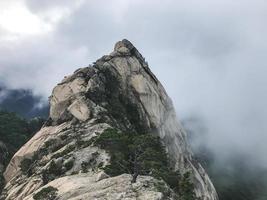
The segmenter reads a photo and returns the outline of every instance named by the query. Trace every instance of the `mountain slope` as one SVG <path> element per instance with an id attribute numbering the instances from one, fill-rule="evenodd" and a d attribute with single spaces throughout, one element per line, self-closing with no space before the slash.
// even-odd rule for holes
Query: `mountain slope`
<path id="1" fill-rule="evenodd" d="M 55 87 L 50 98 L 50 116 L 44 127 L 14 155 L 4 174 L 7 184 L 2 195 L 4 199 L 44 199 L 43 195 L 53 199 L 161 199 L 191 199 L 195 196 L 204 200 L 217 200 L 217 194 L 208 176 L 199 163 L 193 160 L 185 138 L 186 134 L 177 120 L 172 103 L 161 84 L 150 70 L 145 60 L 135 47 L 127 39 L 116 43 L 114 50 L 110 55 L 104 56 L 95 62 L 94 65 L 76 70 L 73 75 L 67 77 Z M 109 145 L 102 145 L 101 140 L 105 144 L 113 144 L 115 138 L 120 144 L 134 135 L 138 138 L 142 136 L 151 138 L 158 136 L 168 155 L 161 163 L 166 163 L 166 169 L 176 171 L 178 175 L 177 187 L 180 192 L 176 193 L 169 183 L 171 181 L 159 173 L 160 167 L 153 155 L 165 154 L 157 148 L 161 144 L 148 146 L 147 143 L 143 144 L 142 140 L 133 138 L 130 144 L 126 142 L 125 152 L 116 150 L 116 145 L 111 149 Z M 123 165 L 124 160 L 117 159 L 131 152 L 135 152 L 136 159 L 131 156 L 129 160 L 134 161 L 133 175 L 130 169 L 128 174 L 116 175 L 106 168 L 114 170 L 114 162 L 118 165 L 123 164 L 122 168 L 129 165 Z M 151 159 L 148 155 L 140 161 L 141 154 L 151 151 Z M 143 172 L 147 165 L 152 166 L 151 170 Z M 137 173 L 137 180 L 131 179 Z M 136 140 L 141 142 L 134 145 Z"/>

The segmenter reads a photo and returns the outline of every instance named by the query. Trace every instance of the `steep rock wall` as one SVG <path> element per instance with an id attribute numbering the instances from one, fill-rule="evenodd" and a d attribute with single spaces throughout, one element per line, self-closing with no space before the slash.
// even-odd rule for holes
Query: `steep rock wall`
<path id="1" fill-rule="evenodd" d="M 7 199 L 31 199 L 33 195 L 39 188 L 43 188 L 50 184 L 60 182 L 59 177 L 69 176 L 66 180 L 76 180 L 74 174 L 80 173 L 83 169 L 83 163 L 88 163 L 88 159 L 94 162 L 85 176 L 92 177 L 99 173 L 99 165 L 104 165 L 109 162 L 110 157 L 105 151 L 91 145 L 91 139 L 99 135 L 106 129 L 112 127 L 124 131 L 151 133 L 159 136 L 164 144 L 173 164 L 174 168 L 182 172 L 192 171 L 196 196 L 204 200 L 217 200 L 217 194 L 207 174 L 200 164 L 192 159 L 192 155 L 186 141 L 186 134 L 178 121 L 171 101 L 160 82 L 150 70 L 146 61 L 134 46 L 127 40 L 122 40 L 116 44 L 113 52 L 109 55 L 104 56 L 98 60 L 91 66 L 76 70 L 73 75 L 64 78 L 62 82 L 55 87 L 50 98 L 50 115 L 49 119 L 43 128 L 26 144 L 15 154 L 5 172 L 5 178 L 7 182 L 3 196 Z M 23 173 L 21 165 L 25 163 L 25 158 L 30 160 L 29 170 Z M 58 186 L 60 199 L 66 199 L 67 192 Z M 167 199 L 162 193 L 158 196 L 155 190 L 155 197 L 140 199 Z M 86 199 L 86 195 L 82 197 L 71 193 L 72 199 Z M 47 175 L 43 172 L 51 171 L 51 165 L 58 170 Z M 98 199 L 114 199 L 105 195 Z M 70 169 L 66 163 L 71 161 L 72 165 Z M 75 192 L 71 185 L 68 190 Z M 125 199 L 124 195 L 117 199 Z M 140 191 L 146 190 L 140 186 Z M 142 185 L 142 178 L 138 183 Z M 126 195 L 130 192 L 124 191 Z M 90 194 L 92 197 L 97 194 Z"/>

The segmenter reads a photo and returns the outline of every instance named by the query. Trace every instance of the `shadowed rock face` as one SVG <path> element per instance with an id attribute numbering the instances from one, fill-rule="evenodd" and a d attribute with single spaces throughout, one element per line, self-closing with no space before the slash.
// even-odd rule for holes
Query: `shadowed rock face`
<path id="1" fill-rule="evenodd" d="M 50 115 L 49 119 L 43 128 L 15 154 L 5 172 L 6 185 L 3 196 L 7 199 L 31 199 L 36 192 L 48 186 L 52 186 L 58 189 L 58 199 L 86 199 L 90 198 L 103 199 L 172 199 L 171 195 L 166 196 L 151 186 L 145 189 L 144 182 L 157 183 L 156 179 L 146 176 L 137 180 L 138 187 L 133 191 L 127 189 L 127 184 L 123 185 L 130 178 L 126 175 L 110 178 L 98 174 L 102 173 L 99 166 L 104 166 L 110 162 L 110 156 L 107 152 L 92 145 L 92 138 L 99 136 L 103 131 L 110 127 L 125 131 L 140 133 L 150 133 L 158 135 L 164 144 L 175 168 L 182 172 L 190 170 L 192 172 L 195 185 L 195 194 L 202 200 L 217 200 L 217 194 L 208 176 L 198 162 L 193 161 L 190 151 L 185 140 L 186 134 L 177 120 L 172 103 L 160 82 L 150 70 L 146 61 L 134 46 L 127 40 L 123 40 L 116 43 L 114 50 L 110 55 L 103 56 L 91 66 L 76 70 L 73 75 L 67 76 L 54 89 L 50 98 Z M 91 162 L 85 174 L 74 175 L 84 170 L 84 164 Z M 118 191 L 119 196 L 112 196 L 111 190 Z M 96 176 L 104 177 L 104 180 L 96 180 Z M 78 194 L 74 188 L 83 188 Z M 102 184 L 107 184 L 104 192 Z M 27 170 L 23 169 L 22 165 L 26 165 Z M 103 181 L 98 185 L 96 181 Z"/>

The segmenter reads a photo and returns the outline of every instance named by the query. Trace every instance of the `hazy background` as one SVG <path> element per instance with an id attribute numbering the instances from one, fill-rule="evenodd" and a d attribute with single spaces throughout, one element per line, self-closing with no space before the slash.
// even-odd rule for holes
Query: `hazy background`
<path id="1" fill-rule="evenodd" d="M 201 144 L 212 150 L 218 161 L 224 161 L 238 155 L 243 155 L 245 160 L 251 164 L 267 168 L 267 86 L 267 66 L 266 62 L 267 54 L 267 0 L 165 0 L 111 0 L 107 1 L 101 0 L 50 0 L 1 0 L 0 8 L 0 83 L 10 89 L 29 89 L 36 95 L 42 97 L 41 105 L 46 103 L 53 86 L 66 75 L 71 73 L 79 67 L 87 66 L 99 57 L 112 51 L 115 42 L 124 38 L 129 39 L 140 51 L 146 58 L 152 70 L 162 82 L 172 98 L 179 117 L 183 121 L 200 136 L 194 142 L 195 146 Z M 4 89 L 0 96 L 0 101 L 5 97 Z"/>

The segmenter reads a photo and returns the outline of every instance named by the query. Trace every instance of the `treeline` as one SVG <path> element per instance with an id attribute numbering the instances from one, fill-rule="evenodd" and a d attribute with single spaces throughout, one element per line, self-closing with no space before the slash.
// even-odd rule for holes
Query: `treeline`
<path id="1" fill-rule="evenodd" d="M 28 120 L 25 119 L 12 112 L 0 111 L 0 141 L 5 144 L 8 150 L 9 156 L 10 157 L 24 144 L 40 129 L 44 122 L 44 119 L 40 118 L 35 118 Z"/>

